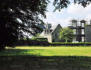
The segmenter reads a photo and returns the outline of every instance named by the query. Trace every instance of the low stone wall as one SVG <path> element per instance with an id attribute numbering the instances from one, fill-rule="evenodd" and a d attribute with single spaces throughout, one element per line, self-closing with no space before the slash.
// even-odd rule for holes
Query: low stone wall
<path id="1" fill-rule="evenodd" d="M 65 57 L 66 56 L 60 56 L 56 57 L 58 56 L 52 57 L 42 57 L 28 56 L 0 56 L 0 70 L 91 70 L 91 57 L 82 57 L 78 56 L 80 57 L 74 57 L 76 56 L 73 57 L 69 56 Z"/>

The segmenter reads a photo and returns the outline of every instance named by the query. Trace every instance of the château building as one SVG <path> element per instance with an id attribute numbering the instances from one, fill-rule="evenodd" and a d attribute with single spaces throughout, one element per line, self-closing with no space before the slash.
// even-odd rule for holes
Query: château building
<path id="1" fill-rule="evenodd" d="M 40 34 L 40 37 L 45 38 L 49 39 L 48 40 L 48 42 L 59 42 L 60 41 L 59 34 L 60 36 L 60 32 L 62 28 L 60 24 L 56 25 L 53 25 L 53 26 L 50 24 L 46 24 L 45 27 L 44 31 Z"/>
<path id="2" fill-rule="evenodd" d="M 68 27 L 72 29 L 74 34 L 73 41 L 74 42 L 91 42 L 91 24 L 88 24 L 87 21 L 83 20 L 79 21 L 75 20 L 71 20 L 71 26 Z"/>

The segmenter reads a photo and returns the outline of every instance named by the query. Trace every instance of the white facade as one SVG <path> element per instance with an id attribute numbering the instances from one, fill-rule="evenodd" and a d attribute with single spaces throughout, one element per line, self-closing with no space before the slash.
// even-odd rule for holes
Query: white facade
<path id="1" fill-rule="evenodd" d="M 48 28 L 44 29 L 44 30 L 40 35 L 40 37 L 47 38 L 48 40 L 48 42 L 58 42 L 59 40 L 59 35 L 61 34 L 59 34 L 62 28 L 60 25 L 60 24 L 56 25 L 55 27 L 51 27 L 51 26 Z"/>

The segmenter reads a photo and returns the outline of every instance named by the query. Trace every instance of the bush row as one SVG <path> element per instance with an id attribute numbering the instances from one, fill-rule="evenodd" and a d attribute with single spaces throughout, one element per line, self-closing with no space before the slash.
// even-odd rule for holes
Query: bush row
<path id="1" fill-rule="evenodd" d="M 77 43 L 67 42 L 53 42 L 55 43 L 50 43 L 51 46 L 91 46 L 91 43 L 89 42 L 81 42 Z"/>
<path id="2" fill-rule="evenodd" d="M 44 41 L 32 40 L 20 40 L 16 42 L 15 45 L 16 46 L 49 46 L 49 45 L 48 41 Z"/>
<path id="3" fill-rule="evenodd" d="M 15 46 L 91 46 L 91 43 L 89 42 L 81 42 L 77 43 L 67 42 L 57 42 L 49 43 L 47 39 L 45 38 L 35 38 L 37 39 L 32 39 L 22 40 L 18 40 L 15 44 Z"/>
<path id="4" fill-rule="evenodd" d="M 40 41 L 47 41 L 48 42 L 47 38 L 33 38 L 35 39 L 31 39 L 29 40 Z"/>

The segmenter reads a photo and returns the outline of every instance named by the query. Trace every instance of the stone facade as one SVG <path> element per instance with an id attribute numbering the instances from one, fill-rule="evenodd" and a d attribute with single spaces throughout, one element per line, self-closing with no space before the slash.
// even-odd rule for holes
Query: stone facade
<path id="1" fill-rule="evenodd" d="M 79 21 L 75 20 L 72 20 L 72 25 L 68 27 L 71 28 L 73 30 L 74 34 L 73 42 L 85 42 L 85 29 L 86 21 L 84 20 Z"/>
<path id="2" fill-rule="evenodd" d="M 87 25 L 85 28 L 85 42 L 91 42 L 91 25 Z"/>
<path id="3" fill-rule="evenodd" d="M 40 35 L 40 37 L 47 38 L 48 40 L 48 42 L 59 42 L 61 40 L 59 38 L 60 32 L 62 28 L 60 25 L 60 24 L 53 26 L 52 26 L 49 24 L 45 25 L 47 26 L 45 30 L 44 28 L 44 30 Z"/>
<path id="4" fill-rule="evenodd" d="M 61 29 L 62 29 L 60 25 L 58 25 L 52 33 L 52 42 L 59 42 L 60 41 L 59 37 Z"/>

